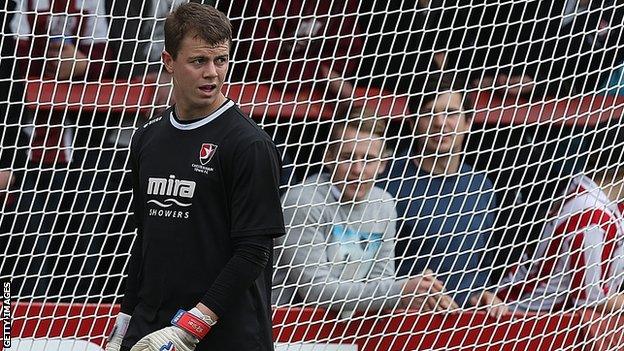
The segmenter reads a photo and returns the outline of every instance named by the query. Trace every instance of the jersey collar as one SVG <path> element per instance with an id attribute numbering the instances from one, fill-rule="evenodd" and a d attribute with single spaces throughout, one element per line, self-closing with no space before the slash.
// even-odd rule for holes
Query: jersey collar
<path id="1" fill-rule="evenodd" d="M 171 124 L 176 128 L 182 130 L 191 130 L 199 128 L 209 123 L 217 118 L 221 115 L 227 110 L 231 107 L 234 106 L 234 102 L 232 100 L 228 100 L 228 101 L 215 111 L 207 116 L 202 118 L 197 121 L 192 123 L 184 124 L 178 122 L 173 115 L 173 107 L 169 112 L 169 119 Z"/>

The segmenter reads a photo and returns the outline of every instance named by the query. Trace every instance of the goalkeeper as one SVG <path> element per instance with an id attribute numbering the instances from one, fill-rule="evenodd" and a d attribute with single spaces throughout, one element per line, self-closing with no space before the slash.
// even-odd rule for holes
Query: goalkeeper
<path id="1" fill-rule="evenodd" d="M 272 350 L 270 293 L 272 238 L 285 233 L 278 189 L 280 163 L 278 153 L 271 139 L 230 100 L 220 92 L 228 69 L 232 32 L 229 19 L 212 7 L 195 3 L 185 3 L 176 8 L 165 20 L 165 48 L 162 57 L 165 68 L 173 77 L 173 93 L 176 104 L 138 130 L 132 140 L 130 161 L 133 180 L 133 204 L 137 230 L 137 237 L 131 255 L 124 299 L 106 350 L 158 351 L 221 350 Z"/>

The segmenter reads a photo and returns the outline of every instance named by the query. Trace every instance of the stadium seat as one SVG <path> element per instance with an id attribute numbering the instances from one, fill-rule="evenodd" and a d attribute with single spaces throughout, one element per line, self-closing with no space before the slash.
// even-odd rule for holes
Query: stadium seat
<path id="1" fill-rule="evenodd" d="M 508 315 L 498 320 L 490 319 L 485 312 L 468 311 L 460 313 L 418 313 L 411 311 L 399 311 L 395 314 L 373 315 L 357 315 L 347 319 L 339 319 L 335 313 L 319 308 L 292 308 L 274 308 L 273 333 L 278 350 L 287 350 L 287 344 L 297 344 L 297 350 L 355 350 L 354 345 L 359 351 L 386 350 L 533 350 L 602 351 L 624 346 L 624 340 L 620 337 L 624 328 L 624 317 L 611 317 L 607 319 L 596 313 L 572 313 Z M 50 304 L 21 302 L 13 305 L 13 322 L 12 326 L 13 344 L 11 350 L 99 350 L 98 346 L 103 346 L 107 334 L 114 323 L 114 316 L 119 312 L 119 305 L 93 304 Z"/>
<path id="2" fill-rule="evenodd" d="M 75 351 L 102 351 L 101 347 L 95 344 L 83 340 L 67 339 L 53 339 L 15 338 L 12 342 L 11 346 L 9 350 L 22 351 L 41 351 L 52 350 Z"/>

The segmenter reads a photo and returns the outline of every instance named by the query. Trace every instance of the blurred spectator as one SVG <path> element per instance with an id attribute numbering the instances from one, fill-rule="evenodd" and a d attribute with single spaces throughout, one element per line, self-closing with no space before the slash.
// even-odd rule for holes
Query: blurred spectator
<path id="1" fill-rule="evenodd" d="M 0 195 L 0 254 L 3 258 L 0 263 L 0 277 L 12 276 L 17 258 L 22 237 L 13 235 L 16 207 L 19 197 L 19 190 L 23 178 L 26 160 L 26 149 L 24 137 L 20 130 L 20 124 L 22 120 L 22 115 L 28 113 L 23 108 L 21 101 L 24 90 L 23 83 L 17 79 L 15 58 L 16 54 L 16 42 L 14 37 L 10 35 L 11 31 L 9 27 L 15 12 L 15 1 L 7 1 L 5 7 L 0 10 L 0 23 L 3 23 L 3 29 L 0 35 L 1 52 L 0 57 Z"/>
<path id="2" fill-rule="evenodd" d="M 311 176 L 301 185 L 290 188 L 284 199 L 284 215 L 288 230 L 285 237 L 276 240 L 276 261 L 277 267 L 273 287 L 273 303 L 280 305 L 297 303 L 316 304 L 348 316 L 355 311 L 372 312 L 395 307 L 433 309 L 456 307 L 446 295 L 442 294 L 441 285 L 430 273 L 423 270 L 409 279 L 396 279 L 394 265 L 395 226 L 396 214 L 393 201 L 389 194 L 374 186 L 373 182 L 377 174 L 384 166 L 381 160 L 384 147 L 384 122 L 356 107 L 352 112 L 337 115 L 350 117 L 335 122 L 330 133 L 330 140 L 324 160 L 325 172 Z"/>
<path id="3" fill-rule="evenodd" d="M 123 79 L 140 80 L 147 84 L 154 84 L 158 87 L 154 98 L 155 114 L 170 105 L 171 77 L 163 68 L 161 61 L 161 55 L 164 49 L 164 22 L 167 15 L 171 12 L 172 8 L 189 0 L 130 0 L 125 2 L 121 1 L 106 0 L 109 11 L 112 15 L 110 36 L 112 46 L 118 54 L 119 63 L 116 75 L 116 79 Z"/>
<path id="4" fill-rule="evenodd" d="M 131 0 L 124 2 L 112 0 L 105 0 L 112 16 L 111 23 L 111 40 L 110 45 L 114 46 L 119 56 L 119 61 L 116 74 L 117 78 L 126 79 L 132 77 L 141 77 L 151 73 L 162 71 L 161 54 L 164 48 L 164 21 L 167 14 L 175 4 L 188 1 L 162 0 Z"/>
<path id="5" fill-rule="evenodd" d="M 431 50 L 421 50 L 422 46 L 423 27 L 427 11 L 420 6 L 415 6 L 413 1 L 393 0 L 361 2 L 360 7 L 359 26 L 365 31 L 366 37 L 364 44 L 358 77 L 364 85 L 379 87 L 388 92 L 396 94 L 407 93 L 412 85 L 419 85 L 423 86 L 429 73 L 436 69 L 432 67 Z"/>
<path id="6" fill-rule="evenodd" d="M 624 6 L 614 1 L 570 0 L 557 2 L 531 1 L 517 1 L 418 0 L 418 6 L 429 11 L 419 14 L 426 19 L 420 25 L 424 26 L 423 42 L 424 52 L 433 49 L 433 61 L 438 69 L 455 73 L 455 80 L 486 89 L 491 89 L 506 96 L 522 96 L 540 99 L 546 95 L 559 96 L 570 96 L 582 93 L 594 93 L 605 86 L 616 84 L 621 80 L 622 71 L 612 68 L 624 61 L 622 28 L 621 24 L 624 20 Z"/>
<path id="7" fill-rule="evenodd" d="M 527 94 L 531 92 L 533 82 L 531 77 L 525 76 L 519 63 L 527 59 L 522 47 L 530 34 L 524 27 L 525 23 L 521 21 L 523 14 L 530 11 L 533 1 L 518 2 L 511 0 L 496 1 L 492 0 L 471 1 L 465 0 L 418 0 L 418 7 L 428 10 L 418 14 L 426 19 L 422 23 L 424 31 L 422 42 L 424 51 L 433 50 L 432 60 L 436 69 L 454 73 L 454 84 L 466 88 L 467 84 L 489 89 L 505 88 L 499 92 L 511 95 Z"/>
<path id="8" fill-rule="evenodd" d="M 46 0 L 34 1 L 18 0 L 18 12 L 11 22 L 11 33 L 18 35 L 18 59 L 24 63 L 17 66 L 24 70 L 20 73 L 31 78 L 47 78 L 59 80 L 76 79 L 96 80 L 107 74 L 109 66 L 104 64 L 107 33 L 108 29 L 103 0 L 76 0 L 72 1 Z M 71 158 L 71 143 L 73 136 L 71 128 L 67 126 L 75 122 L 70 119 L 66 111 L 49 111 L 39 110 L 31 128 L 25 130 L 31 139 L 30 162 L 45 166 L 56 166 L 68 164 Z"/>
<path id="9" fill-rule="evenodd" d="M 575 134 L 573 129 L 546 124 L 540 125 L 533 124 L 504 128 L 494 125 L 473 129 L 467 142 L 464 162 L 471 164 L 474 169 L 486 171 L 488 178 L 494 181 L 498 211 L 493 240 L 490 240 L 490 246 L 495 253 L 494 276 L 492 283 L 498 282 L 509 265 L 518 263 L 526 250 L 533 250 L 542 234 L 548 213 L 552 204 L 553 194 L 557 194 L 567 189 L 569 177 L 582 171 L 584 166 L 583 159 L 587 153 L 581 135 Z"/>
<path id="10" fill-rule="evenodd" d="M 521 263 L 511 268 L 503 281 L 499 296 L 521 310 L 555 312 L 570 308 L 596 307 L 610 313 L 624 309 L 624 296 L 620 290 L 624 281 L 624 249 L 622 245 L 624 238 L 623 216 L 624 206 L 624 165 L 621 160 L 624 153 L 624 129 L 619 125 L 608 126 L 593 135 L 589 134 L 593 139 L 590 147 L 591 151 L 585 174 L 574 176 L 563 193 L 557 195 L 549 214 L 547 223 L 535 251 L 525 254 Z"/>
<path id="11" fill-rule="evenodd" d="M 10 208 L 13 203 L 12 199 L 7 198 L 7 191 L 16 181 L 16 174 L 12 171 L 17 168 L 24 168 L 25 149 L 19 128 L 23 112 L 23 106 L 21 102 L 24 89 L 23 83 L 16 73 L 17 68 L 15 60 L 16 56 L 16 39 L 11 35 L 10 24 L 16 10 L 16 5 L 14 1 L 8 1 L 4 10 L 0 12 L 0 22 L 4 25 L 1 35 L 0 45 L 1 50 L 0 61 L 0 117 L 1 121 L 0 140 L 2 144 L 0 148 L 0 203 Z"/>
<path id="12" fill-rule="evenodd" d="M 235 0 L 228 6 L 219 6 L 232 20 L 233 29 L 237 31 L 234 58 L 235 65 L 247 65 L 231 70 L 242 74 L 232 76 L 230 82 L 258 82 L 271 85 L 285 91 L 297 94 L 301 98 L 307 98 L 310 91 L 324 92 L 327 99 L 351 97 L 364 40 L 364 36 L 357 23 L 359 2 L 352 0 L 341 2 L 323 2 L 304 0 L 278 2 L 261 0 L 251 7 L 247 1 Z"/>
<path id="13" fill-rule="evenodd" d="M 414 275 L 429 269 L 442 281 L 448 294 L 462 307 L 470 306 L 489 307 L 491 315 L 496 316 L 505 312 L 506 308 L 491 290 L 489 280 L 491 269 L 486 252 L 496 218 L 496 205 L 492 183 L 483 173 L 474 171 L 471 167 L 463 162 L 463 143 L 470 131 L 471 116 L 466 101 L 461 93 L 445 85 L 440 91 L 426 94 L 419 100 L 415 97 L 409 100 L 410 111 L 418 111 L 416 118 L 408 120 L 415 137 L 413 147 L 401 153 L 389 168 L 388 178 L 381 185 L 398 200 L 397 211 L 399 219 L 397 226 L 399 239 L 396 249 L 399 275 Z"/>
<path id="14" fill-rule="evenodd" d="M 569 0 L 557 2 L 540 2 L 534 13 L 525 13 L 525 21 L 532 24 L 531 50 L 527 54 L 527 60 L 538 63 L 528 66 L 527 74 L 534 77 L 537 84 L 538 94 L 542 91 L 547 94 L 557 96 L 568 96 L 586 93 L 595 93 L 606 85 L 615 72 L 614 66 L 621 64 L 624 59 L 624 40 L 622 24 L 624 20 L 624 7 L 620 2 L 613 0 L 602 1 L 586 0 Z"/>
<path id="15" fill-rule="evenodd" d="M 75 247 L 79 234 L 68 232 L 69 213 L 71 209 L 71 196 L 77 188 L 68 176 L 70 164 L 73 160 L 74 129 L 80 118 L 87 119 L 89 114 L 80 115 L 52 108 L 51 110 L 37 109 L 32 121 L 26 120 L 21 124 L 29 142 L 28 164 L 17 209 L 17 216 L 13 230 L 24 235 L 24 242 L 21 246 L 20 260 L 16 274 L 29 276 L 19 291 L 20 297 L 53 297 L 64 283 L 65 277 L 73 272 L 66 271 L 70 265 L 82 266 L 81 256 L 85 253 Z M 71 1 L 49 0 L 30 1 L 18 0 L 17 11 L 11 22 L 11 33 L 18 38 L 18 67 L 22 68 L 21 74 L 29 78 L 60 81 L 75 80 L 99 80 L 109 72 L 110 66 L 106 64 L 106 41 L 108 29 L 103 0 L 75 0 Z M 51 289 L 50 282 L 54 278 L 56 282 L 55 287 Z M 60 255 L 66 250 L 73 255 Z M 70 284 L 66 284 L 69 289 L 74 287 Z"/>
<path id="16" fill-rule="evenodd" d="M 18 0 L 18 13 L 12 20 L 12 33 L 18 34 L 18 53 L 20 57 L 25 58 L 22 73 L 30 77 L 38 77 L 42 76 L 59 80 L 78 79 L 96 80 L 105 75 L 110 68 L 105 62 L 106 43 L 108 28 L 105 16 L 105 9 L 103 0 L 73 0 L 69 1 L 51 0 Z"/>

